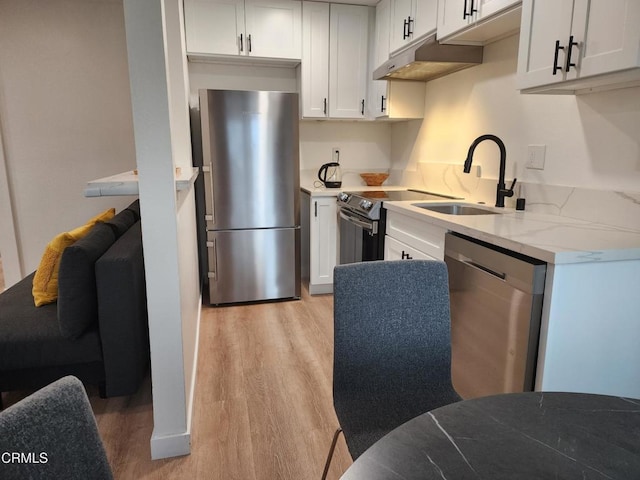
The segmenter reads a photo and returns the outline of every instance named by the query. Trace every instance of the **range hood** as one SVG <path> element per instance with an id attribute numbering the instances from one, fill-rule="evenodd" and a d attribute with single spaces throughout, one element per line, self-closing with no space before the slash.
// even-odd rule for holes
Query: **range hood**
<path id="1" fill-rule="evenodd" d="M 374 80 L 381 80 L 398 79 L 420 81 L 427 81 L 467 68 L 483 63 L 483 46 L 449 45 L 439 44 L 434 35 L 416 45 L 395 55 L 374 71 L 373 76 Z"/>

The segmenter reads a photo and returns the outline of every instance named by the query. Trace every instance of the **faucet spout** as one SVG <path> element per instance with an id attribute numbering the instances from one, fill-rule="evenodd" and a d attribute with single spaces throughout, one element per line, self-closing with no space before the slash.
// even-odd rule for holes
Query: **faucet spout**
<path id="1" fill-rule="evenodd" d="M 506 148 L 502 140 L 497 136 L 490 134 L 485 134 L 475 139 L 471 145 L 468 151 L 467 157 L 464 163 L 464 173 L 470 173 L 473 159 L 473 155 L 476 148 L 480 143 L 486 140 L 490 140 L 498 145 L 500 152 L 500 159 L 499 176 L 496 193 L 496 207 L 504 207 L 504 198 L 513 196 L 514 192 L 513 189 L 516 183 L 517 179 L 514 179 L 510 188 L 506 190 L 505 179 L 506 155 Z"/>

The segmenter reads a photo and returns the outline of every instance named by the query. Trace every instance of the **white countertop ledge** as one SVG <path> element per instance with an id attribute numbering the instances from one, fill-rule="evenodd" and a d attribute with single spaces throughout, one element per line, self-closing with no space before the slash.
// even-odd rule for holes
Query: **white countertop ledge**
<path id="1" fill-rule="evenodd" d="M 383 203 L 385 208 L 444 228 L 498 246 L 554 264 L 588 263 L 601 262 L 635 260 L 640 259 L 640 231 L 605 225 L 566 217 L 515 210 L 511 208 L 499 208 L 467 202 L 441 201 L 419 202 L 437 204 L 461 203 L 502 212 L 498 215 L 449 215 L 426 210 L 412 205 L 416 201 L 392 201 Z"/>
<path id="2" fill-rule="evenodd" d="M 116 196 L 135 195 L 139 195 L 138 175 L 133 171 L 128 171 L 111 176 L 89 181 L 84 190 L 84 197 Z M 193 167 L 180 172 L 175 179 L 177 191 L 184 190 L 191 188 L 199 173 L 198 167 Z"/>

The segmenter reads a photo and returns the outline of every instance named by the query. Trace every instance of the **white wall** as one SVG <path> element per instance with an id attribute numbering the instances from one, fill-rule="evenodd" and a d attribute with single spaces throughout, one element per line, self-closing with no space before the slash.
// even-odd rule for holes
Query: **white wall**
<path id="1" fill-rule="evenodd" d="M 335 146 L 340 149 L 340 161 L 342 169 L 344 185 L 361 185 L 362 181 L 358 173 L 364 171 L 386 171 L 390 169 L 391 133 L 390 124 L 385 122 L 331 121 L 311 121 L 305 120 L 300 123 L 300 165 L 301 171 L 310 171 L 313 175 L 319 169 L 322 164 L 332 161 L 332 150 Z M 302 182 L 307 181 L 303 174 Z"/>
<path id="2" fill-rule="evenodd" d="M 188 111 L 188 77 L 184 55 L 182 2 L 178 0 L 126 0 L 124 4 L 138 168 L 149 319 L 154 420 L 154 429 L 151 441 L 152 459 L 186 454 L 190 452 L 191 414 L 195 385 L 200 299 L 196 238 L 194 189 L 177 194 L 175 186 L 175 167 L 188 168 L 191 157 Z"/>
<path id="3" fill-rule="evenodd" d="M 135 161 L 122 2 L 110 0 L 88 2 L 84 0 L 22 0 L 18 1 L 0 1 L 0 126 L 4 147 L 7 181 L 10 197 L 20 262 L 20 277 L 32 272 L 39 262 L 46 243 L 58 233 L 76 227 L 100 211 L 113 206 L 119 209 L 131 202 L 134 198 L 83 198 L 83 190 L 87 181 L 135 168 Z M 7 209 L 3 208 L 0 214 L 0 225 L 7 225 Z M 11 251 L 0 244 L 4 263 Z"/>
<path id="4" fill-rule="evenodd" d="M 398 124 L 392 127 L 392 156 L 395 168 L 414 168 L 417 162 L 457 163 L 462 167 L 469 146 L 477 136 L 490 132 L 503 139 L 507 148 L 507 179 L 517 175 L 519 181 L 621 191 L 640 191 L 640 88 L 630 88 L 579 96 L 537 95 L 521 95 L 516 89 L 515 79 L 517 64 L 518 35 L 485 46 L 484 64 L 427 83 L 424 121 Z M 482 165 L 482 177 L 498 178 L 499 151 L 492 142 L 485 142 L 476 149 L 474 164 Z M 546 144 L 546 162 L 544 171 L 523 169 L 527 145 Z"/>

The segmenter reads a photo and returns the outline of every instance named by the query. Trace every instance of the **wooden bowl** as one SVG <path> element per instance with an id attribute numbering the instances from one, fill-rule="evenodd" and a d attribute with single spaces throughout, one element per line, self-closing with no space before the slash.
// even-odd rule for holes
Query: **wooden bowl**
<path id="1" fill-rule="evenodd" d="M 387 173 L 361 173 L 360 175 L 368 186 L 381 186 L 384 182 L 390 175 Z"/>

